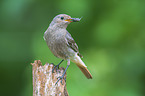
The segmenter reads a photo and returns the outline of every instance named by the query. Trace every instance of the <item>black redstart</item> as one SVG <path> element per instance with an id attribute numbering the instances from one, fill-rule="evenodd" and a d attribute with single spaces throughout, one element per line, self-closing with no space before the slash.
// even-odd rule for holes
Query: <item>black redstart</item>
<path id="1" fill-rule="evenodd" d="M 70 24 L 72 22 L 77 22 L 81 20 L 78 18 L 72 18 L 68 15 L 64 14 L 60 14 L 53 18 L 53 19 L 48 28 L 44 34 L 44 38 L 49 48 L 54 55 L 59 58 L 64 59 L 56 66 L 58 67 L 63 60 L 67 60 L 67 68 L 65 70 L 64 74 L 61 76 L 57 78 L 59 78 L 57 82 L 56 83 L 61 79 L 65 78 L 64 77 L 64 75 L 66 71 L 70 64 L 70 61 L 74 62 L 80 69 L 88 79 L 92 79 L 92 75 L 91 74 L 87 68 L 87 67 L 81 59 L 82 58 L 79 58 L 83 56 L 79 53 L 78 47 L 71 35 L 66 29 L 69 23 Z"/>

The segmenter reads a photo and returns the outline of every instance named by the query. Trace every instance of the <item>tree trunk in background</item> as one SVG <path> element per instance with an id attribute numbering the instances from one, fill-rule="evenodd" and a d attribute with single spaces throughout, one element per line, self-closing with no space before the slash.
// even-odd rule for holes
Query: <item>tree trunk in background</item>
<path id="1" fill-rule="evenodd" d="M 33 78 L 33 96 L 68 96 L 68 93 L 66 88 L 66 84 L 65 80 L 62 81 L 62 85 L 60 81 L 55 85 L 56 81 L 57 81 L 57 77 L 62 76 L 63 73 L 65 69 L 63 68 L 62 67 L 57 70 L 57 73 L 54 69 L 54 73 L 52 73 L 52 70 L 54 66 L 53 64 L 48 64 L 48 63 L 43 66 L 42 65 L 41 61 L 39 60 L 35 60 L 34 63 L 31 63 L 33 67 L 33 72 L 32 70 Z M 66 73 L 65 76 L 66 78 Z"/>

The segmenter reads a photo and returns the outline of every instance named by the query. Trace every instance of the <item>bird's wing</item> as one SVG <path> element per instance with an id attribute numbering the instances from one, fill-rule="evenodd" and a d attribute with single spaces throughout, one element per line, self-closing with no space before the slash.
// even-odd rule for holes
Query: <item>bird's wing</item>
<path id="1" fill-rule="evenodd" d="M 67 41 L 67 46 L 68 46 L 74 50 L 76 52 L 77 52 L 80 57 L 84 57 L 79 53 L 78 47 L 74 40 L 69 32 L 67 32 L 65 36 L 65 37 Z"/>

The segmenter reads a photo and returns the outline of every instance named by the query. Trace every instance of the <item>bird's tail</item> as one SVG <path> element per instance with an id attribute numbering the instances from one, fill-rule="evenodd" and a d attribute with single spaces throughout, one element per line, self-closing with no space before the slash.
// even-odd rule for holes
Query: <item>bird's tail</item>
<path id="1" fill-rule="evenodd" d="M 71 59 L 72 62 L 76 63 L 76 64 L 83 73 L 88 79 L 92 79 L 92 75 L 91 74 L 87 68 L 87 67 L 78 55 L 76 56 L 75 57 L 73 60 Z"/>

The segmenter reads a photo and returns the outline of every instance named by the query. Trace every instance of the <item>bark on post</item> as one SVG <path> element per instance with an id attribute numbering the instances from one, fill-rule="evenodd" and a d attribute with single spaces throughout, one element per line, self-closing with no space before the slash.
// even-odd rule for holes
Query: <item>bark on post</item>
<path id="1" fill-rule="evenodd" d="M 49 64 L 47 63 L 43 66 L 40 60 L 35 60 L 34 63 L 31 63 L 33 67 L 32 73 L 33 75 L 33 96 L 68 96 L 68 93 L 66 88 L 66 84 L 65 80 L 62 81 L 63 85 L 62 85 L 60 81 L 55 85 L 56 81 L 57 81 L 57 77 L 62 76 L 63 73 L 65 69 L 63 68 L 62 67 L 57 70 L 57 73 L 55 70 L 53 74 L 52 71 L 52 70 L 54 66 L 52 65 L 54 64 Z M 65 75 L 66 77 L 66 74 Z"/>

